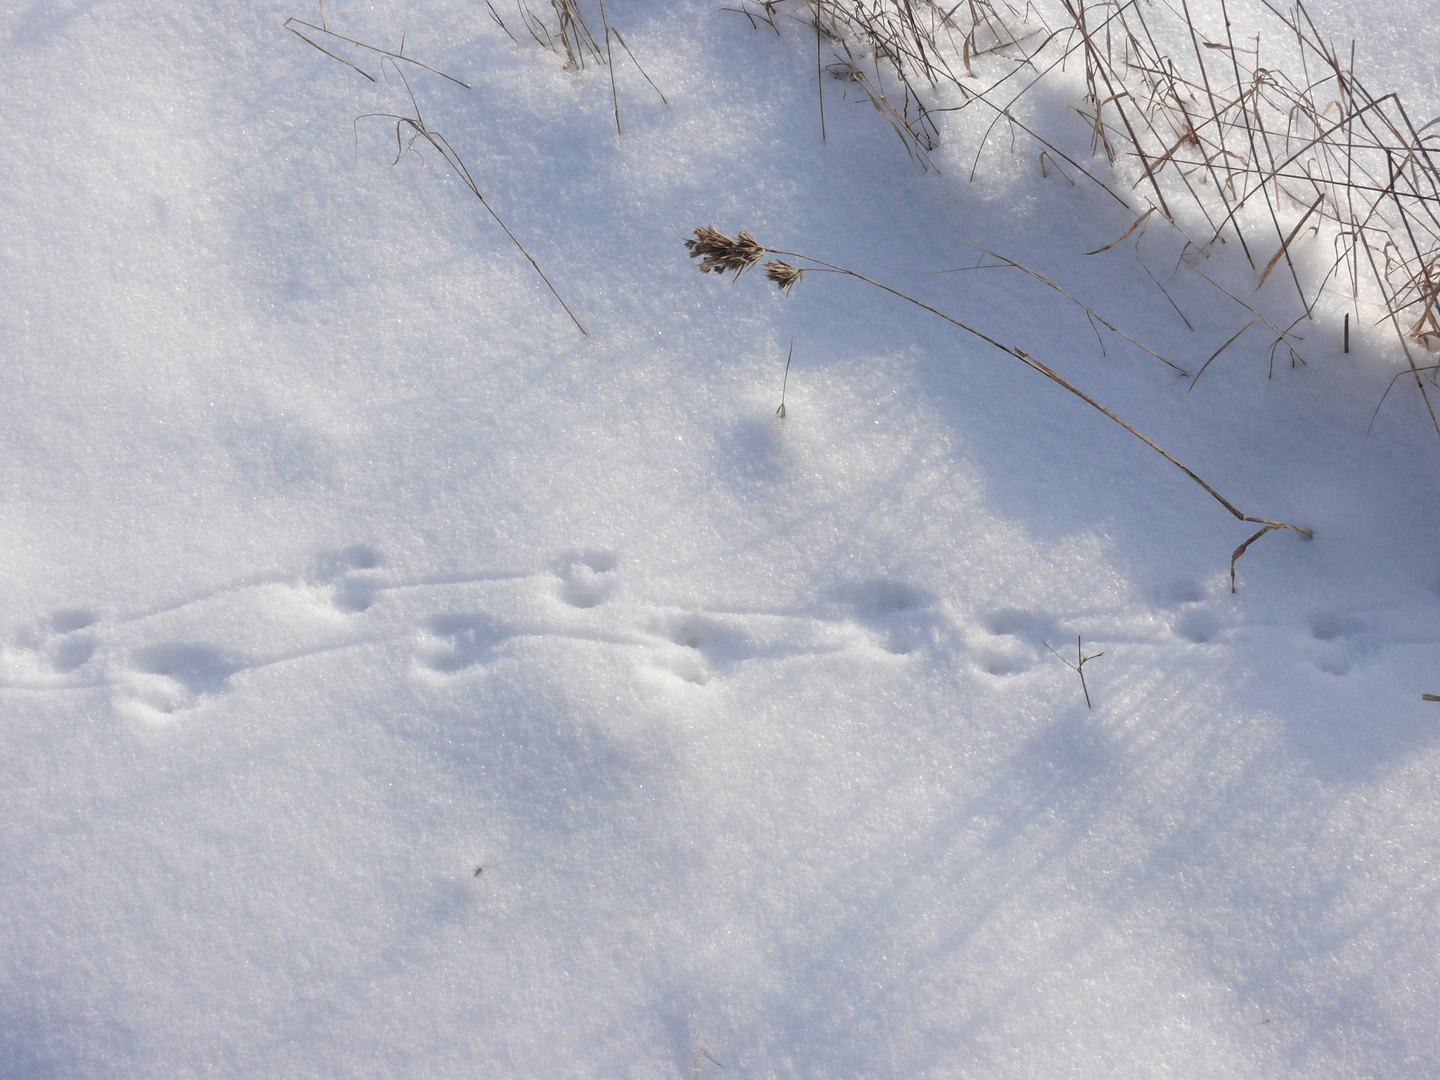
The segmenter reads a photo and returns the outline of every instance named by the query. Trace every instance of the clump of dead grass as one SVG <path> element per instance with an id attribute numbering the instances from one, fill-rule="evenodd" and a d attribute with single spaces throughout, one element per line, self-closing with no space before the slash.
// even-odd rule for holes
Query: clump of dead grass
<path id="1" fill-rule="evenodd" d="M 577 0 L 550 0 L 551 21 L 531 8 L 526 0 L 515 0 L 516 15 L 535 43 L 563 57 L 566 71 L 582 71 L 591 65 L 602 65 L 608 69 L 617 136 L 623 133 L 612 45 L 612 41 L 619 43 L 636 69 L 665 105 L 669 104 L 664 94 L 646 72 L 619 30 L 608 18 L 603 0 L 598 0 L 598 10 L 603 32 L 603 47 L 590 30 Z M 493 21 L 515 42 L 520 43 L 491 0 L 486 0 L 486 6 Z"/>
<path id="2" fill-rule="evenodd" d="M 1241 30 L 1227 5 L 1142 4 L 1135 0 L 1028 0 L 1023 6 L 1003 0 L 743 0 L 732 10 L 779 33 L 788 25 L 815 36 L 822 132 L 825 75 L 841 80 L 845 97 L 868 101 L 897 135 L 907 154 L 929 170 L 948 118 L 975 108 L 992 117 L 970 167 L 972 177 L 996 133 L 1007 132 L 1012 152 L 1034 152 L 1043 175 L 1052 167 L 1071 183 L 1085 183 L 1136 217 L 1118 241 L 1090 253 L 1098 256 L 1156 219 L 1175 230 L 1192 262 L 1234 243 L 1253 269 L 1256 294 L 1274 277 L 1288 280 L 1290 303 L 1274 290 L 1248 301 L 1198 269 L 1198 275 L 1241 307 L 1239 331 L 1223 330 L 1207 365 L 1255 325 L 1270 330 L 1270 373 L 1278 351 L 1303 363 L 1298 325 L 1311 319 L 1321 294 L 1338 291 L 1358 319 L 1371 301 L 1393 334 L 1438 435 L 1435 368 L 1417 363 L 1417 353 L 1440 350 L 1440 119 L 1416 125 L 1397 94 L 1373 91 L 1355 70 L 1354 47 L 1341 51 L 1319 30 L 1303 0 L 1262 0 L 1266 23 Z M 1083 72 L 1084 98 L 1073 111 L 1088 127 L 1092 157 L 1081 161 L 1019 119 L 1016 104 L 1075 65 Z M 1334 257 L 1308 274 L 1294 255 L 1298 244 L 1329 241 Z"/>

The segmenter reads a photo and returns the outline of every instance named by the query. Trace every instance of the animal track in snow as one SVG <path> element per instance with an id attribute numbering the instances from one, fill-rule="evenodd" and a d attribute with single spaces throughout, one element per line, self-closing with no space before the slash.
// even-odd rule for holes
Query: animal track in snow
<path id="1" fill-rule="evenodd" d="M 352 647 L 372 639 L 364 628 L 373 627 L 373 615 L 361 622 L 337 621 L 334 611 L 357 617 L 369 612 L 379 595 L 388 588 L 382 557 L 371 547 L 357 545 L 318 557 L 313 573 L 299 578 L 272 572 L 98 627 L 110 639 L 105 650 L 108 664 L 101 683 L 112 686 L 112 703 L 120 710 L 152 720 L 184 713 L 230 691 L 232 675 Z M 211 644 L 219 628 L 224 645 Z"/>
<path id="2" fill-rule="evenodd" d="M 1175 609 L 1186 605 L 1200 602 L 1208 598 L 1208 593 L 1201 584 L 1191 579 L 1183 579 L 1166 585 L 1152 587 L 1146 590 L 1146 594 L 1151 603 L 1167 609 Z"/>
<path id="3" fill-rule="evenodd" d="M 694 651 L 714 666 L 728 666 L 757 657 L 772 650 L 753 639 L 741 621 L 701 614 L 688 614 L 668 629 L 668 635 L 675 644 Z"/>
<path id="4" fill-rule="evenodd" d="M 176 643 L 143 647 L 131 655 L 131 670 L 125 678 L 129 698 L 161 714 L 170 715 L 196 706 L 203 699 L 228 690 L 228 679 L 243 667 L 227 660 L 219 649 L 208 645 Z"/>
<path id="5" fill-rule="evenodd" d="M 1355 616 L 1328 612 L 1314 619 L 1309 628 L 1311 641 L 1307 644 L 1309 653 L 1317 669 L 1334 676 L 1342 676 L 1348 673 L 1356 661 L 1369 650 L 1368 634 L 1364 622 Z"/>
<path id="6" fill-rule="evenodd" d="M 566 603 L 577 608 L 592 608 L 606 602 L 614 588 L 618 557 L 612 552 L 588 552 L 568 557 L 562 561 L 558 572 L 562 582 L 561 596 Z"/>
<path id="7" fill-rule="evenodd" d="M 508 635 L 501 625 L 485 614 L 440 614 L 426 620 L 424 636 L 414 652 L 417 663 L 431 671 L 443 675 L 452 675 L 484 660 L 493 648 Z"/>
<path id="8" fill-rule="evenodd" d="M 382 558 L 369 546 L 355 545 L 342 552 L 329 554 L 321 558 L 317 576 L 318 582 L 328 585 L 332 588 L 331 602 L 339 610 L 352 614 L 364 613 L 372 606 L 380 586 L 378 569 L 384 564 Z"/>
<path id="9" fill-rule="evenodd" d="M 845 623 L 809 617 L 760 612 L 704 612 L 690 611 L 663 615 L 650 619 L 649 631 L 668 644 L 656 650 L 655 665 L 697 685 L 704 685 L 717 675 L 729 673 L 740 665 L 751 661 L 784 660 L 833 653 L 861 642 L 861 636 Z"/>
<path id="10" fill-rule="evenodd" d="M 58 676 L 67 676 L 87 664 L 95 653 L 97 643 L 91 628 L 96 620 L 92 612 L 81 610 L 60 610 L 36 624 L 19 630 L 15 636 L 15 649 L 0 650 L 0 668 L 17 681 L 16 685 L 35 679 L 50 680 Z"/>
<path id="11" fill-rule="evenodd" d="M 657 656 L 657 664 L 679 677 L 697 685 L 705 685 L 709 680 L 711 667 L 732 665 L 757 655 L 742 629 L 721 619 L 698 614 L 687 614 L 675 622 L 657 627 L 658 632 L 678 646 L 678 650 L 666 650 Z"/>
<path id="12" fill-rule="evenodd" d="M 1064 652 L 1078 627 L 1102 641 L 1163 648 L 1233 639 L 1224 599 L 1186 580 L 1148 591 L 1146 604 L 1057 616 L 1028 608 L 998 608 L 972 619 L 957 619 L 941 597 L 914 584 L 881 578 L 840 586 L 827 602 L 791 610 L 732 610 L 647 601 L 614 552 L 571 552 L 535 568 L 399 577 L 375 549 L 358 545 L 319 557 L 307 575 L 273 571 L 133 614 L 102 618 L 88 610 L 58 610 L 14 632 L 0 649 L 0 690 L 107 690 L 116 710 L 154 722 L 209 710 L 236 690 L 236 675 L 364 646 L 408 656 L 410 676 L 432 689 L 488 670 L 497 657 L 525 659 L 540 650 L 602 649 L 643 671 L 702 688 L 732 679 L 771 678 L 775 665 L 791 665 L 799 678 L 826 654 L 848 654 L 859 664 L 965 664 L 982 678 L 1008 679 L 1047 663 L 1043 640 Z M 1301 655 L 1332 676 L 1344 674 L 1375 645 L 1368 621 L 1336 612 L 1315 618 L 1292 640 Z"/>
<path id="13" fill-rule="evenodd" d="M 656 654 L 653 662 L 655 667 L 694 685 L 703 686 L 709 683 L 711 676 L 701 656 L 694 652 L 674 651 L 664 651 Z"/>
<path id="14" fill-rule="evenodd" d="M 1004 608 L 993 611 L 983 618 L 981 631 L 972 634 L 969 639 L 978 664 L 987 674 L 1001 678 L 1022 674 L 1034 668 L 1039 661 L 1044 639 L 1059 637 L 1058 628 L 1052 619 L 1037 612 L 1014 608 Z"/>
<path id="15" fill-rule="evenodd" d="M 96 620 L 94 613 L 83 610 L 61 610 L 53 613 L 49 621 L 50 627 L 56 634 L 66 634 L 85 629 L 93 625 Z"/>
<path id="16" fill-rule="evenodd" d="M 1362 621 L 1355 617 L 1333 614 L 1325 614 L 1314 620 L 1311 627 L 1312 636 L 1319 641 L 1356 638 L 1362 635 L 1365 629 Z"/>
<path id="17" fill-rule="evenodd" d="M 1173 628 L 1177 636 L 1196 644 L 1208 643 L 1221 632 L 1222 623 L 1218 615 L 1211 611 L 1203 609 L 1195 609 L 1183 613 L 1175 622 Z"/>
<path id="18" fill-rule="evenodd" d="M 1178 613 L 1170 621 L 1170 628 L 1177 637 L 1195 644 L 1209 643 L 1220 635 L 1225 627 L 1221 615 L 1209 608 L 1196 606 L 1210 599 L 1210 595 L 1202 585 L 1194 580 L 1184 579 L 1167 585 L 1151 587 L 1145 594 L 1152 604 L 1164 610 Z"/>
<path id="19" fill-rule="evenodd" d="M 1054 624 L 1049 618 L 1036 612 L 1012 608 L 995 610 L 984 619 L 985 629 L 992 635 L 1031 638 L 1038 639 L 1054 632 Z"/>
<path id="20" fill-rule="evenodd" d="M 51 633 L 42 647 L 54 671 L 59 674 L 69 674 L 87 663 L 95 652 L 96 642 L 92 634 L 84 632 L 95 623 L 95 617 L 91 612 L 80 610 L 64 610 L 53 613 L 49 621 Z"/>
<path id="21" fill-rule="evenodd" d="M 830 615 L 757 610 L 735 611 L 683 608 L 618 597 L 620 557 L 610 551 L 570 552 L 545 571 L 495 571 L 398 579 L 375 549 L 358 545 L 320 556 L 309 574 L 298 577 L 276 570 L 109 620 L 78 611 L 59 612 L 21 634 L 22 648 L 4 653 L 12 688 L 109 688 L 112 704 L 120 711 L 153 721 L 177 717 L 223 697 L 234 689 L 234 675 L 367 644 L 394 643 L 406 649 L 414 671 L 426 679 L 457 677 L 488 664 L 501 643 L 523 638 L 537 649 L 569 641 L 628 651 L 640 664 L 702 687 L 751 663 L 786 662 L 856 649 L 882 649 L 896 655 L 945 647 L 955 630 L 934 596 L 906 584 L 878 581 L 851 587 Z"/>
<path id="22" fill-rule="evenodd" d="M 978 661 L 988 674 L 999 677 L 1012 676 L 1030 670 L 1034 665 L 1034 657 L 1027 652 L 1012 646 L 1008 648 L 1003 646 L 983 649 L 977 652 Z"/>
<path id="23" fill-rule="evenodd" d="M 953 634 L 953 625 L 940 609 L 938 598 L 931 594 L 902 583 L 883 579 L 863 583 L 853 591 L 852 607 L 856 620 L 870 630 L 881 648 L 892 655 L 903 656 L 920 649 L 943 649 L 949 647 Z"/>

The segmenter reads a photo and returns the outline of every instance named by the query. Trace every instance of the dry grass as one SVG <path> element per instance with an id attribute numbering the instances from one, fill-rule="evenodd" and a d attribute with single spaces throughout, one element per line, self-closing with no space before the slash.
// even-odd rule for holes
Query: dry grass
<path id="1" fill-rule="evenodd" d="M 775 260 L 766 264 L 764 275 L 766 279 L 776 284 L 782 292 L 789 293 L 800 281 L 803 275 L 803 270 L 781 260 Z"/>
<path id="2" fill-rule="evenodd" d="M 282 26 L 314 48 L 375 84 L 378 78 L 342 53 L 348 49 L 354 55 L 367 55 L 378 58 L 381 71 L 388 63 L 403 82 L 412 114 L 377 112 L 357 118 L 357 146 L 359 119 L 382 118 L 395 121 L 398 160 L 422 141 L 435 150 L 526 259 L 583 335 L 588 332 L 537 262 L 483 194 L 470 169 L 444 135 L 427 125 L 402 64 L 429 72 L 468 90 L 469 84 L 406 53 L 403 34 L 398 50 L 389 50 L 341 33 L 328 25 L 323 0 L 319 0 L 319 24 L 291 16 Z M 582 70 L 590 63 L 604 63 L 609 69 L 617 136 L 622 130 L 611 43 L 618 42 L 642 76 L 668 107 L 665 96 L 648 76 L 618 29 L 610 24 L 602 0 L 598 3 L 604 35 L 604 52 L 590 30 L 576 0 L 549 0 L 554 23 L 537 14 L 525 0 L 515 0 L 517 18 L 537 43 L 565 57 L 566 70 Z M 519 41 L 491 0 L 485 2 L 492 20 L 518 45 Z"/>
<path id="3" fill-rule="evenodd" d="M 695 228 L 694 238 L 683 241 L 691 257 L 701 259 L 700 270 L 704 273 L 723 273 L 732 272 L 736 276 L 758 263 L 767 250 L 744 229 L 740 230 L 737 238 L 731 238 L 708 226 Z"/>
<path id="4" fill-rule="evenodd" d="M 1104 652 L 1087 655 L 1083 653 L 1082 638 L 1077 633 L 1077 660 L 1074 664 L 1068 660 L 1046 642 L 1042 641 L 1043 645 L 1064 664 L 1078 675 L 1082 686 L 1082 691 L 1086 700 L 1087 708 L 1093 708 L 1084 671 L 1085 664 L 1104 656 Z"/>
<path id="5" fill-rule="evenodd" d="M 1104 355 L 1105 351 L 1104 340 L 1096 326 L 1102 326 L 1162 362 L 1177 374 L 1182 376 L 1188 374 L 1185 370 L 1159 353 L 1140 342 L 1090 306 L 1086 304 L 1048 277 L 1004 255 L 976 245 L 969 245 L 980 253 L 981 258 L 974 266 L 938 271 L 939 274 L 951 274 L 967 271 L 1008 268 L 1017 270 L 1045 285 L 1084 311 Z M 986 259 L 995 260 L 987 264 Z"/>
<path id="6" fill-rule="evenodd" d="M 500 216 L 483 193 L 465 162 L 443 134 L 431 128 L 426 124 L 414 93 L 404 75 L 397 65 L 396 72 L 404 83 L 414 115 L 387 113 L 374 113 L 362 115 L 355 120 L 358 146 L 358 124 L 362 119 L 380 118 L 394 121 L 397 147 L 396 163 L 406 154 L 413 151 L 417 142 L 424 142 L 441 157 L 461 182 L 473 195 L 530 264 L 582 335 L 588 335 L 588 332 L 535 259 Z"/>
<path id="7" fill-rule="evenodd" d="M 743 229 L 735 239 L 727 236 L 709 225 L 695 228 L 693 238 L 683 241 L 692 258 L 701 258 L 701 272 L 732 273 L 735 279 L 769 255 L 778 256 L 764 264 L 764 276 L 787 294 L 807 271 L 785 261 L 784 257 L 811 264 L 810 271 L 843 275 L 860 281 L 921 308 L 1016 359 L 1090 405 L 1174 465 L 1239 521 L 1262 525 L 1262 529 L 1238 546 L 1231 558 L 1232 592 L 1235 588 L 1235 564 L 1252 543 L 1271 531 L 1290 530 L 1310 540 L 1313 531 L 1290 523 L 1245 514 L 1185 464 L 1121 417 L 1019 346 L 1005 344 L 977 328 L 895 288 L 853 270 L 798 252 L 769 248 Z"/>
<path id="8" fill-rule="evenodd" d="M 379 57 L 382 63 L 387 58 L 396 64 L 405 63 L 430 72 L 466 89 L 471 89 L 468 84 L 405 53 L 405 40 L 403 34 L 398 52 L 372 45 L 329 29 L 324 20 L 324 8 L 321 4 L 321 22 L 320 26 L 292 16 L 286 20 L 283 27 L 324 54 L 355 71 L 373 83 L 377 81 L 375 77 L 355 63 L 320 44 L 310 34 L 330 39 L 335 43 L 344 43 Z"/>
<path id="9" fill-rule="evenodd" d="M 394 121 L 397 147 L 396 163 L 420 142 L 425 143 L 441 157 L 461 182 L 473 195 L 529 263 L 578 329 L 585 336 L 588 332 L 537 262 L 487 199 L 467 165 L 442 133 L 429 127 L 424 118 L 414 91 L 400 64 L 427 71 L 466 89 L 471 89 L 466 83 L 405 53 L 405 40 L 403 34 L 398 52 L 378 47 L 340 33 L 328 27 L 323 2 L 320 6 L 320 24 L 314 24 L 293 17 L 286 20 L 284 27 L 321 52 L 373 82 L 377 79 L 351 60 L 320 44 L 305 31 L 337 45 L 342 43 L 377 56 L 382 71 L 389 65 L 404 87 L 413 115 L 382 112 L 365 114 L 355 119 L 357 151 L 359 122 L 364 119 L 381 118 Z"/>
<path id="10" fill-rule="evenodd" d="M 787 416 L 785 397 L 788 386 L 788 375 L 793 358 L 794 342 L 792 337 L 790 344 L 782 381 L 782 391 L 781 402 L 775 411 L 777 416 L 783 421 Z"/>
<path id="11" fill-rule="evenodd" d="M 603 64 L 608 70 L 617 135 L 623 134 L 613 56 L 612 41 L 620 44 L 636 69 L 665 105 L 669 104 L 664 94 L 644 70 L 618 28 L 609 21 L 603 0 L 597 0 L 603 35 L 603 49 L 589 28 L 577 0 L 550 0 L 551 21 L 531 8 L 526 0 L 515 0 L 516 16 L 535 42 L 563 57 L 565 71 L 582 71 L 592 64 Z M 507 25 L 492 0 L 486 0 L 486 6 L 494 22 L 518 44 L 519 40 Z"/>
<path id="12" fill-rule="evenodd" d="M 845 91 L 871 103 L 922 167 L 935 168 L 933 152 L 951 115 L 975 108 L 991 115 L 971 176 L 996 132 L 1007 131 L 1012 150 L 1032 147 L 1046 176 L 1051 166 L 1072 183 L 1086 182 L 1138 216 L 1129 231 L 1094 255 L 1116 246 L 1153 216 L 1178 232 L 1187 251 L 1201 258 L 1220 246 L 1236 244 L 1253 269 L 1255 293 L 1273 277 L 1287 279 L 1296 316 L 1279 314 L 1286 301 L 1272 291 L 1252 303 L 1222 289 L 1249 313 L 1211 360 L 1254 324 L 1271 329 L 1270 370 L 1281 347 L 1300 362 L 1295 324 L 1310 318 L 1321 293 L 1338 290 L 1360 320 L 1362 299 L 1374 302 L 1394 334 L 1437 433 L 1436 374 L 1416 356 L 1440 348 L 1440 171 L 1437 120 L 1416 127 L 1397 93 L 1374 93 L 1354 70 L 1354 51 L 1341 52 L 1318 30 L 1302 0 L 1283 5 L 1265 0 L 1266 24 L 1238 30 L 1223 0 L 1211 27 L 1198 20 L 1186 0 L 1161 6 L 1130 0 L 1054 0 L 1041 6 L 987 0 L 749 0 L 734 10 L 776 29 L 795 24 L 830 45 L 829 63 L 816 66 L 844 81 Z M 1101 167 L 1069 155 L 1016 117 L 1015 104 L 1069 67 L 1083 71 L 1084 100 L 1076 104 Z M 1294 256 L 1298 244 L 1318 239 L 1333 246 L 1329 264 L 1307 274 Z"/>

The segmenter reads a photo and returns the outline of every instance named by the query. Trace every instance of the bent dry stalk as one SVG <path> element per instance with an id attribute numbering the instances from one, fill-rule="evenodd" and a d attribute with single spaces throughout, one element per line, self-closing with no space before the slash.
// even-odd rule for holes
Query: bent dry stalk
<path id="1" fill-rule="evenodd" d="M 732 273 L 734 278 L 762 261 L 767 255 L 780 256 L 811 264 L 823 270 L 852 277 L 928 311 L 1020 361 L 1073 394 L 1126 430 L 1183 472 L 1238 520 L 1263 526 L 1260 530 L 1235 549 L 1230 563 L 1232 592 L 1236 590 L 1235 563 L 1253 543 L 1267 533 L 1278 530 L 1294 531 L 1307 539 L 1314 537 L 1312 530 L 1289 523 L 1245 514 L 1197 474 L 1154 441 L 1043 363 L 1019 347 L 1007 345 L 970 325 L 892 287 L 852 270 L 800 253 L 765 247 L 747 231 L 741 230 L 736 238 L 730 238 L 709 225 L 694 229 L 694 238 L 683 241 L 691 258 L 699 258 L 702 273 Z M 776 258 L 764 264 L 764 277 L 788 294 L 804 275 L 805 269 Z"/>
<path id="2" fill-rule="evenodd" d="M 397 155 L 392 165 L 396 163 L 408 152 L 413 152 L 416 141 L 423 141 L 436 151 L 463 185 L 470 191 L 528 262 L 583 336 L 588 336 L 588 331 L 571 309 L 534 257 L 500 216 L 480 189 L 469 168 L 445 136 L 427 125 L 419 108 L 418 101 L 404 73 L 392 59 L 392 64 L 403 83 L 414 110 L 414 116 L 389 113 L 373 113 L 363 114 L 355 120 L 358 153 L 358 124 L 361 119 L 382 118 L 395 121 Z M 405 136 L 407 129 L 409 133 L 408 143 Z"/>

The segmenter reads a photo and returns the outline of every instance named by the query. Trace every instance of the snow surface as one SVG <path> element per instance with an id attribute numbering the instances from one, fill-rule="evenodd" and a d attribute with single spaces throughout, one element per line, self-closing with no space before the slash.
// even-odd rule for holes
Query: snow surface
<path id="1" fill-rule="evenodd" d="M 617 61 L 623 137 L 615 137 L 606 70 L 575 72 L 471 2 L 327 4 L 330 26 L 420 57 L 475 88 L 410 71 L 416 98 L 591 332 L 580 336 L 531 269 L 433 153 L 395 158 L 394 122 L 357 115 L 409 110 L 394 72 L 373 85 L 281 29 L 307 5 L 38 1 L 0 9 L 0 358 L 0 1076 L 1031 1077 L 1420 1077 L 1440 1074 L 1440 704 L 1440 569 L 1436 439 L 1416 395 L 1396 388 L 1365 432 L 1398 358 L 1380 329 L 1356 324 L 1353 354 L 1341 356 L 1338 302 L 1305 327 L 1307 365 L 1268 370 L 1267 341 L 1243 338 L 1194 387 L 1112 335 L 1103 354 L 1079 309 L 1010 270 L 940 275 L 990 246 L 1051 275 L 1144 342 L 1193 369 L 1249 316 L 1176 264 L 1174 235 L 1154 228 L 1139 248 L 1198 329 L 1189 332 L 1125 249 L 1084 259 L 1132 217 L 994 137 L 966 182 L 986 117 L 959 113 L 925 173 L 873 111 L 827 86 L 827 142 L 818 139 L 812 39 L 788 24 L 780 39 L 710 0 L 612 1 L 606 9 L 671 105 Z M 702 223 L 863 270 L 1026 348 L 1157 439 L 1248 512 L 1306 524 L 1316 539 L 1268 535 L 1240 561 L 1240 592 L 1228 592 L 1228 554 L 1250 531 L 1134 438 L 1004 354 L 857 282 L 811 273 L 787 300 L 760 279 L 701 276 L 679 242 Z M 1419 118 L 1436 113 L 1436 30 L 1404 3 L 1315 7 Z M 1079 154 L 1089 150 L 1060 81 L 1022 106 Z M 1083 635 L 1093 710 L 1059 659 Z M 774 414 L 791 337 L 786 419 Z M 1296 253 L 1320 266 L 1324 239 Z"/>

